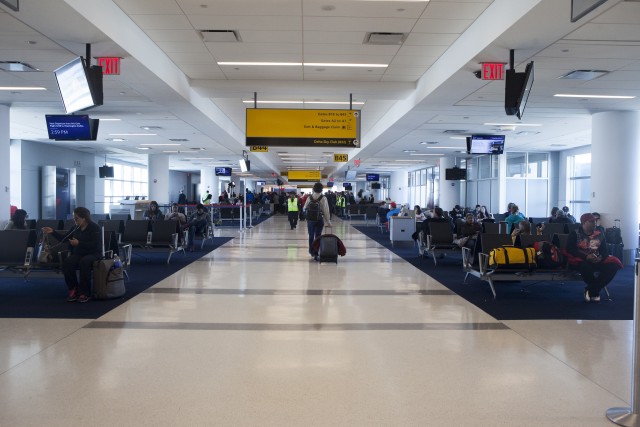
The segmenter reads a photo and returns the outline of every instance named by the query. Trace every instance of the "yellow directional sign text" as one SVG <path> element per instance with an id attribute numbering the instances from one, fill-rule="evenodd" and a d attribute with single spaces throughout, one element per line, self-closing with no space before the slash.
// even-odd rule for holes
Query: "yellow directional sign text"
<path id="1" fill-rule="evenodd" d="M 251 146 L 250 147 L 250 151 L 253 152 L 268 152 L 268 146 L 260 145 L 253 145 Z"/>
<path id="2" fill-rule="evenodd" d="M 334 162 L 348 162 L 348 154 L 342 154 L 334 153 Z"/>

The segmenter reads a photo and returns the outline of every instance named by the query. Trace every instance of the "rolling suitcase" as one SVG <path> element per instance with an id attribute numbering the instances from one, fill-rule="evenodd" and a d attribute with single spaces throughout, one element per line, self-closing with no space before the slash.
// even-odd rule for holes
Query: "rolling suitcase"
<path id="1" fill-rule="evenodd" d="M 93 269 L 93 299 L 109 299 L 121 297 L 126 293 L 123 268 L 120 259 L 116 257 L 111 259 L 101 259 L 94 262 Z"/>
<path id="2" fill-rule="evenodd" d="M 322 235 L 320 238 L 320 242 L 317 259 L 320 262 L 333 262 L 337 264 L 338 260 L 338 237 L 331 235 Z"/>

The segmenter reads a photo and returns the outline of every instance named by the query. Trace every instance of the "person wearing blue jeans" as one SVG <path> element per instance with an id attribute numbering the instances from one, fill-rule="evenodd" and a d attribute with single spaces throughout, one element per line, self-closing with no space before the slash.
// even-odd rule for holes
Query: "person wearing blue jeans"
<path id="1" fill-rule="evenodd" d="M 309 240 L 309 254 L 314 257 L 317 255 L 312 246 L 315 239 L 321 235 L 325 224 L 325 219 L 327 227 L 331 227 L 329 207 L 326 197 L 322 196 L 323 186 L 320 182 L 314 184 L 312 193 L 307 199 L 303 208 L 306 217 Z"/>

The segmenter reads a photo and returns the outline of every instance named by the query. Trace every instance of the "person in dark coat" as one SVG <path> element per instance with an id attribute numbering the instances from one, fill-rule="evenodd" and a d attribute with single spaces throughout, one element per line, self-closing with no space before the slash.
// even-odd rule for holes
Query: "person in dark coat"
<path id="1" fill-rule="evenodd" d="M 84 207 L 78 207 L 73 211 L 73 216 L 76 226 L 67 232 L 64 236 L 49 227 L 42 227 L 43 234 L 50 234 L 61 242 L 68 241 L 72 253 L 64 259 L 62 268 L 68 291 L 67 301 L 72 302 L 76 301 L 83 303 L 89 301 L 91 293 L 91 279 L 93 263 L 101 257 L 101 228 L 91 220 L 90 211 Z M 76 270 L 80 271 L 79 280 Z"/>

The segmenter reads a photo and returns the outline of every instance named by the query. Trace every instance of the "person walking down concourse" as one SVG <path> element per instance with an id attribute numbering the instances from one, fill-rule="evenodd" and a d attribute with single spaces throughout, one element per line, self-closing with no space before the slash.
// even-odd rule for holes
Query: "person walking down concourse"
<path id="1" fill-rule="evenodd" d="M 322 234 L 322 231 L 326 220 L 328 228 L 332 226 L 330 218 L 329 205 L 322 193 L 324 187 L 320 182 L 314 184 L 311 195 L 307 199 L 303 208 L 306 217 L 309 240 L 309 253 L 313 258 L 317 255 L 312 247 L 314 240 Z"/>
<path id="2" fill-rule="evenodd" d="M 297 226 L 299 211 L 299 201 L 294 192 L 291 192 L 288 200 L 287 201 L 287 205 L 288 219 L 290 224 L 291 230 L 295 229 Z"/>
<path id="3" fill-rule="evenodd" d="M 73 212 L 73 216 L 76 226 L 65 235 L 61 235 L 50 227 L 42 227 L 43 234 L 50 234 L 60 241 L 68 241 L 71 248 L 71 254 L 64 259 L 62 268 L 68 291 L 67 301 L 72 302 L 76 301 L 82 303 L 89 301 L 91 293 L 91 279 L 93 263 L 101 257 L 101 229 L 91 218 L 90 211 L 84 207 L 77 207 Z M 80 277 L 78 281 L 76 269 L 79 269 Z"/>

